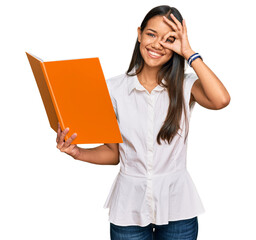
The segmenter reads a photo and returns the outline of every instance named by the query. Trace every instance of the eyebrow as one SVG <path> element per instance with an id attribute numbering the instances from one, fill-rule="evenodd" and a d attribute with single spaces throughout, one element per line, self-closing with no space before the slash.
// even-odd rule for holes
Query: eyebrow
<path id="1" fill-rule="evenodd" d="M 156 33 L 158 32 L 152 29 L 148 28 L 147 30 L 150 30 Z"/>

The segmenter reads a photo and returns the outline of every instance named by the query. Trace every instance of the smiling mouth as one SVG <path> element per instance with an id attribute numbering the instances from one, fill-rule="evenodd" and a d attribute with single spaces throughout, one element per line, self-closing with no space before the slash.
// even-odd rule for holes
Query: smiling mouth
<path id="1" fill-rule="evenodd" d="M 148 55 L 152 58 L 157 59 L 163 56 L 164 55 L 158 54 L 152 51 L 147 49 Z"/>

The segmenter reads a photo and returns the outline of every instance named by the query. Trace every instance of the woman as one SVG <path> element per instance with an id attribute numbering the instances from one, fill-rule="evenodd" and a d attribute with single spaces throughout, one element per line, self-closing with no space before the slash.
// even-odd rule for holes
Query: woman
<path id="1" fill-rule="evenodd" d="M 204 208 L 193 182 L 186 168 L 186 160 L 188 125 L 192 110 L 196 102 L 207 109 L 221 109 L 228 105 L 230 101 L 229 94 L 221 82 L 203 61 L 201 56 L 193 51 L 188 40 L 186 24 L 177 8 L 162 5 L 154 8 L 147 14 L 138 30 L 138 36 L 130 65 L 126 73 L 107 80 L 107 84 L 123 140 L 122 144 L 106 144 L 90 149 L 83 149 L 71 143 L 77 135 L 73 134 L 65 143 L 64 139 L 69 129 L 66 128 L 62 133 L 59 126 L 57 137 L 57 148 L 70 155 L 75 159 L 97 164 L 120 164 L 120 171 L 116 177 L 104 206 L 109 207 L 110 233 L 112 240 L 123 239 L 149 240 L 153 238 L 159 240 L 181 239 L 192 240 L 197 239 L 198 231 L 198 215 L 204 212 Z M 185 59 L 196 73 L 184 74 Z"/>

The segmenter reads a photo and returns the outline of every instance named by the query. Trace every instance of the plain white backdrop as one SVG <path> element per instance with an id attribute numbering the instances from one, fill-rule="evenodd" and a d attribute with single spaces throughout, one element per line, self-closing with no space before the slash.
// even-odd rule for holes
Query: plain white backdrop
<path id="1" fill-rule="evenodd" d="M 135 1 L 98 1 L 55 1 L 51 0 L 37 1 L 3 1 L 0 6 L 1 33 L 0 44 L 1 51 L 0 66 L 1 91 L 0 98 L 1 110 L 0 195 L 0 239 L 5 240 L 25 239 L 30 240 L 55 240 L 110 239 L 108 216 L 108 209 L 102 208 L 113 181 L 121 166 L 97 165 L 75 160 L 56 148 L 56 134 L 50 127 L 40 95 L 25 52 L 29 52 L 47 61 L 95 57 L 99 57 L 106 79 L 124 73 L 128 68 L 137 36 L 137 29 L 147 12 L 155 6 L 166 4 L 178 8 L 187 24 L 189 41 L 192 49 L 202 55 L 205 63 L 219 78 L 230 93 L 231 101 L 227 107 L 221 110 L 209 110 L 196 104 L 191 118 L 188 148 L 188 167 L 207 212 L 198 217 L 199 223 L 199 240 L 256 239 L 255 225 L 256 203 L 255 187 L 256 179 L 255 135 L 256 131 L 255 99 L 254 95 L 256 86 L 255 81 L 255 27 L 254 6 L 252 1 L 187 1 L 151 1 L 147 0 Z M 95 147 L 99 145 L 79 145 L 86 148 Z M 81 110 L 86 112 L 82 105 Z"/>

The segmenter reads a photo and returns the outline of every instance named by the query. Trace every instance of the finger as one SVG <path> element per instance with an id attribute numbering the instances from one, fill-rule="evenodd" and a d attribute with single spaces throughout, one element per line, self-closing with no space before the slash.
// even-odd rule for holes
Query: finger
<path id="1" fill-rule="evenodd" d="M 169 32 L 164 36 L 163 41 L 163 42 L 167 42 L 166 41 L 171 43 L 175 41 L 176 38 L 178 38 L 178 36 L 176 32 Z M 168 40 L 170 41 L 167 41 Z"/>
<path id="2" fill-rule="evenodd" d="M 77 136 L 77 134 L 75 133 L 61 146 L 60 150 L 61 152 L 65 152 L 69 154 L 70 152 L 74 147 L 74 145 L 71 145 L 71 143 Z"/>
<path id="3" fill-rule="evenodd" d="M 65 142 L 65 138 L 68 132 L 69 132 L 69 128 L 67 127 L 62 133 L 60 140 L 61 141 Z"/>
<path id="4" fill-rule="evenodd" d="M 181 25 L 180 21 L 178 21 L 176 17 L 171 13 L 172 14 L 170 14 L 172 18 L 177 25 L 179 30 L 183 29 L 182 28 L 182 23 Z"/>
<path id="5" fill-rule="evenodd" d="M 187 27 L 185 21 L 185 19 L 183 19 L 183 22 L 184 32 L 187 33 Z"/>
<path id="6" fill-rule="evenodd" d="M 74 133 L 74 135 L 73 133 L 71 137 L 66 140 L 68 141 L 65 141 L 64 145 L 62 147 L 66 148 L 70 146 L 73 141 L 77 136 L 77 133 Z"/>
<path id="7" fill-rule="evenodd" d="M 61 134 L 59 139 L 58 144 L 59 147 L 63 145 L 62 143 L 64 142 L 64 139 L 66 135 L 69 131 L 69 128 L 66 128 Z"/>
<path id="8" fill-rule="evenodd" d="M 60 150 L 61 150 L 64 144 L 64 142 L 59 142 L 56 147 Z"/>
<path id="9" fill-rule="evenodd" d="M 171 27 L 174 31 L 177 31 L 178 29 L 176 24 L 164 16 L 163 17 L 163 18 Z"/>
<path id="10" fill-rule="evenodd" d="M 57 136 L 56 141 L 57 143 L 59 140 L 61 132 L 60 123 L 58 122 Z"/>
<path id="11" fill-rule="evenodd" d="M 160 40 L 160 44 L 165 48 L 172 50 L 172 43 L 167 42 L 169 43 L 161 41 Z"/>

